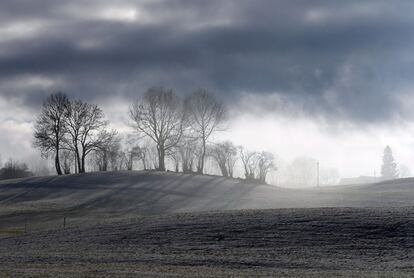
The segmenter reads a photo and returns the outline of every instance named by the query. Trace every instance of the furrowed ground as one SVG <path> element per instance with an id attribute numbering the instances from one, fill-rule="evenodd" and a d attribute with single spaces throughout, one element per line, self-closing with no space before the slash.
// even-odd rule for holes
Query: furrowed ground
<path id="1" fill-rule="evenodd" d="M 48 276 L 52 277 L 79 276 L 160 276 L 175 275 L 191 277 L 200 276 L 236 276 L 273 275 L 327 277 L 337 276 L 392 277 L 412 276 L 414 269 L 414 224 L 412 208 L 386 209 L 325 208 L 321 209 L 300 209 L 254 210 L 202 213 L 188 213 L 143 217 L 93 226 L 34 232 L 0 239 L 0 271 L 7 276 Z"/>
<path id="2" fill-rule="evenodd" d="M 1 276 L 76 277 L 185 276 L 190 277 L 251 276 L 262 275 L 266 276 L 323 277 L 341 276 L 346 277 L 411 277 L 414 273 L 414 223 L 412 201 L 414 183 L 409 179 L 371 185 L 309 190 L 290 190 L 264 185 L 250 185 L 239 181 L 210 176 L 181 175 L 169 173 L 132 172 L 78 175 L 55 178 L 39 178 L 1 183 L 0 188 L 0 270 Z M 62 218 L 66 216 L 66 227 L 63 228 Z M 283 209 L 268 209 L 273 208 L 288 207 Z"/>

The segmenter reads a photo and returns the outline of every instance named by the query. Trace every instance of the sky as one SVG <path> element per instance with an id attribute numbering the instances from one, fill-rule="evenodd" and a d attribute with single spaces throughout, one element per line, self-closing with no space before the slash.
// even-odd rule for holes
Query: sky
<path id="1" fill-rule="evenodd" d="M 287 162 L 299 156 L 313 157 L 327 167 L 337 168 L 342 177 L 369 175 L 379 171 L 383 149 L 387 145 L 391 146 L 398 163 L 414 171 L 414 113 L 412 108 L 414 103 L 414 1 L 322 1 L 292 0 L 288 1 L 244 0 L 190 0 L 93 1 L 15 0 L 0 2 L 0 153 L 3 161 L 10 157 L 22 160 L 32 160 L 40 156 L 32 147 L 32 125 L 45 97 L 52 92 L 63 91 L 73 98 L 78 98 L 100 105 L 113 126 L 125 133 L 129 132 L 127 111 L 130 103 L 151 86 L 162 86 L 174 89 L 177 94 L 184 96 L 200 86 L 214 93 L 225 102 L 229 110 L 228 129 L 217 137 L 221 139 L 230 139 L 251 149 L 273 151 L 280 161 Z"/>

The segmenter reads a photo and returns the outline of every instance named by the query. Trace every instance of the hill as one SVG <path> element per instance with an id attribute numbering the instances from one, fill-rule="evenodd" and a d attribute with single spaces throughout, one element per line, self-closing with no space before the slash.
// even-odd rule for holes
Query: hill
<path id="1" fill-rule="evenodd" d="M 412 218 L 414 199 L 414 179 L 404 179 L 364 185 L 354 185 L 293 190 L 273 186 L 250 184 L 241 180 L 212 176 L 138 171 L 94 173 L 56 177 L 27 178 L 0 182 L 0 273 L 12 277 L 114 277 L 148 276 L 153 277 L 178 276 L 195 277 L 199 276 L 216 277 L 286 276 L 301 277 L 410 277 L 414 268 L 414 250 L 411 240 L 414 235 L 414 225 Z"/>
<path id="2" fill-rule="evenodd" d="M 47 177 L 27 178 L 0 182 L 0 227 L 9 227 L 29 220 L 31 227 L 40 225 L 45 226 L 52 224 L 56 221 L 61 222 L 63 217 L 70 218 L 71 223 L 88 222 L 111 218 L 115 219 L 139 215 L 149 215 L 179 212 L 272 207 L 274 199 L 268 196 L 276 196 L 278 189 L 272 186 L 248 184 L 240 180 L 215 176 L 182 174 L 163 172 L 129 171 L 131 172 L 104 172 Z"/>
<path id="3" fill-rule="evenodd" d="M 307 189 L 289 189 L 268 185 L 250 184 L 238 179 L 233 179 L 216 176 L 184 174 L 165 172 L 129 171 L 131 172 L 102 172 L 61 176 L 27 178 L 0 182 L 0 228 L 24 221 L 30 221 L 39 225 L 67 217 L 74 223 L 81 220 L 94 221 L 98 219 L 119 218 L 140 215 L 149 215 L 182 212 L 189 212 L 221 210 L 288 208 L 337 207 L 389 207 L 414 205 L 414 179 L 403 179 L 375 184 L 352 186 L 326 187 Z"/>

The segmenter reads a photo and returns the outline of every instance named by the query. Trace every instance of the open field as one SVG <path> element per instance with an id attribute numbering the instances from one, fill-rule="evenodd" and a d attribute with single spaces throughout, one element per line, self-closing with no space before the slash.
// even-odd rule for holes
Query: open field
<path id="1" fill-rule="evenodd" d="M 412 277 L 414 273 L 414 183 L 412 178 L 370 185 L 294 190 L 265 185 L 251 185 L 238 180 L 219 177 L 150 172 L 111 172 L 59 177 L 34 178 L 0 182 L 0 272 L 3 276 L 74 277 L 186 276 L 190 277 L 245 276 L 346 277 Z M 63 217 L 67 218 L 63 229 Z"/>
<path id="2" fill-rule="evenodd" d="M 288 189 L 267 185 L 249 184 L 237 179 L 230 179 L 217 176 L 205 176 L 185 174 L 135 171 L 131 172 L 118 172 L 92 173 L 59 177 L 32 178 L 0 182 L 0 229 L 21 227 L 26 221 L 30 229 L 40 226 L 60 226 L 65 216 L 71 224 L 82 224 L 111 219 L 168 213 L 185 212 L 215 211 L 246 209 L 297 208 L 335 207 L 389 207 L 414 206 L 414 179 L 402 179 L 394 181 L 368 185 L 312 188 L 308 189 Z"/>
<path id="3" fill-rule="evenodd" d="M 414 224 L 412 208 L 387 209 L 324 208 L 315 209 L 250 210 L 208 213 L 186 213 L 143 217 L 93 226 L 34 232 L 21 236 L 0 239 L 0 271 L 7 276 L 48 276 L 52 277 L 79 276 L 94 276 L 98 277 L 113 276 L 185 276 L 189 277 L 246 276 L 261 275 L 325 277 L 339 276 L 348 277 L 356 276 L 373 277 L 412 277 L 414 269 Z"/>

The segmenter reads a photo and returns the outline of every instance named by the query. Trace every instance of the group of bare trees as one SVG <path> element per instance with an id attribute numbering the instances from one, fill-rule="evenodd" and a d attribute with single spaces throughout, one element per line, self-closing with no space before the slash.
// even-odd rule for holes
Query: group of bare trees
<path id="1" fill-rule="evenodd" d="M 243 147 L 239 147 L 240 158 L 242 162 L 245 174 L 245 179 L 253 181 L 257 181 L 265 183 L 267 175 L 271 169 L 275 169 L 274 160 L 274 154 L 267 152 L 258 152 L 245 150 Z"/>
<path id="2" fill-rule="evenodd" d="M 249 152 L 229 141 L 217 142 L 212 141 L 214 133 L 224 129 L 226 113 L 225 105 L 213 94 L 204 89 L 198 89 L 183 99 L 172 90 L 161 87 L 152 87 L 130 106 L 129 116 L 139 136 L 132 139 L 124 140 L 117 135 L 116 131 L 109 130 L 103 111 L 96 105 L 78 100 L 70 100 L 64 93 L 56 93 L 49 96 L 44 103 L 41 111 L 36 121 L 34 135 L 34 144 L 45 157 L 53 157 L 56 171 L 59 175 L 70 173 L 73 166 L 76 172 L 82 173 L 86 171 L 86 164 L 90 163 L 89 168 L 99 171 L 118 170 L 133 170 L 135 163 L 140 163 L 143 169 L 156 169 L 160 171 L 165 171 L 172 164 L 174 171 L 205 173 L 207 158 L 214 162 L 224 177 L 233 177 L 236 162 L 241 159 L 245 172 L 246 180 L 265 182 L 267 174 L 274 167 L 272 154 L 265 152 Z"/>
<path id="3" fill-rule="evenodd" d="M 58 175 L 70 172 L 70 162 L 74 160 L 76 165 L 75 170 L 80 173 L 85 172 L 86 160 L 87 156 L 92 152 L 104 149 L 111 143 L 117 132 L 108 130 L 108 123 L 105 119 L 103 111 L 96 105 L 84 102 L 80 100 L 70 100 L 64 93 L 54 93 L 49 96 L 44 103 L 41 111 L 36 121 L 34 129 L 34 144 L 41 152 L 46 157 L 53 156 L 56 171 Z M 63 172 L 62 169 L 62 161 L 63 163 Z"/>
<path id="4" fill-rule="evenodd" d="M 156 145 L 158 154 L 158 170 L 165 171 L 165 158 L 169 151 L 179 143 L 183 135 L 183 131 L 185 126 L 185 116 L 182 101 L 172 90 L 168 90 L 161 88 L 150 88 L 141 99 L 131 106 L 130 111 L 130 116 L 134 123 L 137 130 L 152 139 Z"/>
<path id="5" fill-rule="evenodd" d="M 130 171 L 133 170 L 134 164 L 136 162 L 141 161 L 144 169 L 146 169 L 146 159 L 147 149 L 144 147 L 138 145 L 130 140 L 122 141 L 120 137 L 116 136 L 109 144 L 105 145 L 101 148 L 95 150 L 91 159 L 91 163 L 95 170 L 100 171 L 115 171 L 126 170 Z"/>
<path id="6" fill-rule="evenodd" d="M 174 160 L 175 168 L 178 172 L 180 162 L 184 172 L 193 171 L 193 167 L 196 167 L 196 173 L 203 174 L 207 151 L 207 141 L 213 133 L 220 129 L 224 119 L 225 113 L 224 105 L 212 94 L 203 89 L 196 90 L 194 93 L 183 99 L 174 93 L 173 90 L 160 87 L 154 87 L 149 89 L 145 94 L 130 107 L 130 116 L 137 131 L 147 136 L 155 143 L 158 156 L 158 170 L 162 171 L 166 171 L 165 160 L 166 156 L 170 157 Z M 193 160 L 197 158 L 196 162 Z"/>
<path id="7" fill-rule="evenodd" d="M 209 154 L 217 164 L 223 176 L 228 177 L 234 177 L 234 169 L 237 159 L 238 159 L 237 154 L 238 156 L 237 147 L 233 143 L 229 141 L 224 141 L 226 142 L 212 143 L 209 148 Z"/>
<path id="8" fill-rule="evenodd" d="M 240 156 L 245 170 L 245 179 L 253 181 L 265 182 L 268 172 L 274 168 L 273 155 L 267 152 L 248 152 L 228 141 L 216 143 L 210 142 L 213 134 L 223 129 L 223 124 L 226 114 L 225 106 L 214 95 L 203 89 L 198 89 L 183 100 L 171 90 L 159 87 L 152 87 L 130 108 L 130 116 L 137 131 L 148 137 L 155 143 L 158 156 L 158 170 L 165 171 L 165 157 L 172 159 L 174 170 L 178 172 L 181 168 L 183 172 L 196 172 L 200 174 L 204 173 L 207 156 L 211 157 L 220 170 L 223 176 L 233 177 L 235 164 Z"/>

